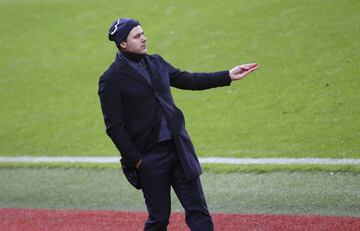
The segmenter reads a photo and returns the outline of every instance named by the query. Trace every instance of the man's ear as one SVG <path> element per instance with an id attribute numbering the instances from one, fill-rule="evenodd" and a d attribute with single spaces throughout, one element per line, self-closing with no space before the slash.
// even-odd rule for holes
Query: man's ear
<path id="1" fill-rule="evenodd" d="M 122 41 L 120 44 L 120 46 L 121 48 L 126 49 L 127 45 L 125 41 Z"/>

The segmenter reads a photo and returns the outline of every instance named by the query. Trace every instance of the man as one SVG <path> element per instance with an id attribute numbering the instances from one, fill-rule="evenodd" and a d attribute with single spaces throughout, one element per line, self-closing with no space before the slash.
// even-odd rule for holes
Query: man
<path id="1" fill-rule="evenodd" d="M 122 157 L 121 161 L 126 175 L 130 182 L 136 187 L 142 189 L 149 215 L 144 228 L 147 231 L 153 230 L 160 231 L 167 229 L 170 213 L 170 188 L 172 187 L 185 210 L 185 221 L 192 231 L 206 231 L 213 230 L 213 224 L 206 203 L 200 180 L 201 168 L 190 139 L 185 129 L 183 113 L 175 106 L 170 90 L 170 86 L 182 89 L 195 90 L 200 90 L 229 85 L 232 81 L 241 79 L 259 67 L 255 63 L 236 66 L 229 71 L 223 71 L 211 73 L 192 73 L 181 71 L 168 63 L 160 55 L 147 55 L 147 41 L 140 23 L 134 19 L 122 18 L 113 22 L 108 33 L 109 40 L 114 41 L 118 49 L 115 60 L 100 78 L 99 85 L 99 95 L 107 133 L 120 152 Z"/>

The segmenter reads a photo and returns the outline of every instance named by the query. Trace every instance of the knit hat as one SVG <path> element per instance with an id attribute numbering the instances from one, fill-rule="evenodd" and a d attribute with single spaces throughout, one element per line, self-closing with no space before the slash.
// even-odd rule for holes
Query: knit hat
<path id="1" fill-rule="evenodd" d="M 110 41 L 114 41 L 116 44 L 117 45 L 119 44 L 126 39 L 129 33 L 132 29 L 140 24 L 138 21 L 130 18 L 119 18 L 111 24 L 108 34 L 108 38 Z"/>

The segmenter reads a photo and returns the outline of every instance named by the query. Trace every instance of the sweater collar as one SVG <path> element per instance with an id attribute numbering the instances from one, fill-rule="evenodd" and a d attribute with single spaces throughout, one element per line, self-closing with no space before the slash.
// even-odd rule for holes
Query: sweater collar
<path id="1" fill-rule="evenodd" d="M 129 60 L 133 61 L 138 62 L 142 61 L 145 56 L 145 54 L 137 54 L 128 52 L 120 51 L 118 53 L 120 57 L 123 57 Z"/>

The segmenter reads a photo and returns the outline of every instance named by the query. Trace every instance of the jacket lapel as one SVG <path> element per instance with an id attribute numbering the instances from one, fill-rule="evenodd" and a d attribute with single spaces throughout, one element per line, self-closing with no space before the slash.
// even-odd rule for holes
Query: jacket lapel
<path id="1" fill-rule="evenodd" d="M 146 79 L 143 75 L 129 64 L 126 60 L 122 58 L 117 54 L 115 60 L 115 64 L 124 75 L 124 76 L 132 78 L 138 81 L 143 84 L 147 87 L 151 89 L 155 89 L 154 88 Z M 152 73 L 150 73 L 150 74 L 152 78 Z"/>
<path id="2" fill-rule="evenodd" d="M 150 73 L 149 73 L 152 80 L 153 85 L 157 83 L 156 79 L 158 75 L 155 73 L 157 73 L 155 69 L 155 63 L 154 65 L 150 58 L 146 55 L 145 58 L 144 58 Z"/>

